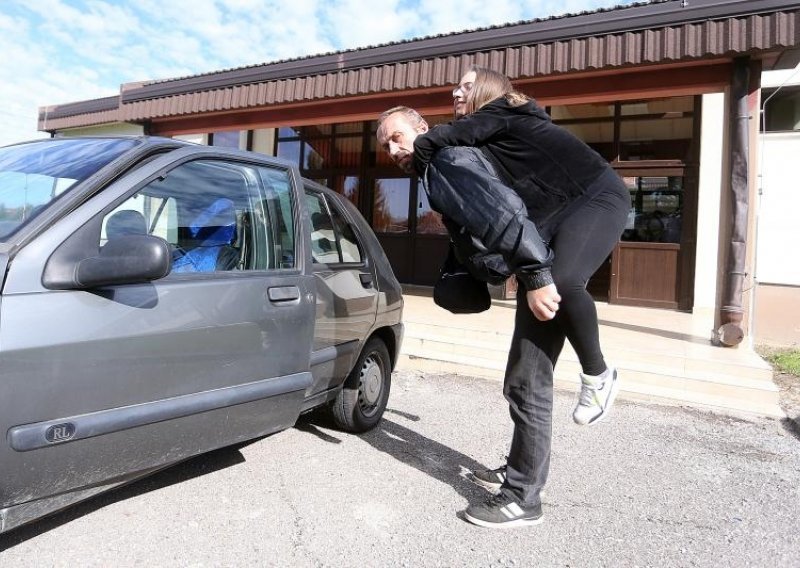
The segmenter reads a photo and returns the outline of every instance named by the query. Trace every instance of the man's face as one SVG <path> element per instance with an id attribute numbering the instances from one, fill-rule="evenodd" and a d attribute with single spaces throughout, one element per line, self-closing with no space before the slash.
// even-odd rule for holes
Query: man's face
<path id="1" fill-rule="evenodd" d="M 407 173 L 413 173 L 413 142 L 419 134 L 427 132 L 428 126 L 424 121 L 415 127 L 404 114 L 398 112 L 391 115 L 383 121 L 377 133 L 378 144 L 391 158 L 397 166 Z"/>

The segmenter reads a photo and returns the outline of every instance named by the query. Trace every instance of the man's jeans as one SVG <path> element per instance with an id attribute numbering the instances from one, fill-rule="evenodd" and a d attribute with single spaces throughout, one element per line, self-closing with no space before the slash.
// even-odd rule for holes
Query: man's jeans
<path id="1" fill-rule="evenodd" d="M 507 462 L 506 480 L 502 488 L 524 505 L 537 505 L 541 503 L 539 494 L 547 479 L 550 462 L 552 430 L 553 383 L 553 369 L 564 344 L 565 335 L 555 321 L 543 322 L 537 321 L 527 304 L 524 287 L 518 290 L 514 333 L 508 359 L 504 385 L 504 395 L 509 404 L 510 415 L 514 423 L 514 432 Z"/>

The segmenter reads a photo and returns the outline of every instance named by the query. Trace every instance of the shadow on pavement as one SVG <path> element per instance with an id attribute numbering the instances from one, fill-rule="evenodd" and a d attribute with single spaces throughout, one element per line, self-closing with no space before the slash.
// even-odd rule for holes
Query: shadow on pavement
<path id="1" fill-rule="evenodd" d="M 800 416 L 798 416 L 794 419 L 787 417 L 780 420 L 781 424 L 785 430 L 789 433 L 799 441 L 800 441 Z"/>
<path id="2" fill-rule="evenodd" d="M 453 449 L 401 425 L 384 418 L 377 429 L 361 435 L 362 439 L 377 449 L 437 480 L 447 484 L 468 501 L 473 502 L 486 497 L 486 492 L 466 477 L 477 469 L 484 469 L 484 465 L 469 457 Z"/>
<path id="3" fill-rule="evenodd" d="M 484 465 L 465 455 L 449 447 L 422 435 L 415 431 L 390 420 L 385 415 L 377 428 L 358 436 L 379 451 L 383 452 L 431 477 L 452 487 L 468 501 L 472 502 L 486 497 L 486 492 L 468 478 L 470 474 L 477 469 L 484 469 Z M 320 430 L 316 425 L 325 428 L 336 428 L 325 415 L 312 414 L 301 417 L 296 428 L 312 434 L 332 443 L 340 443 L 339 439 Z M 385 413 L 399 415 L 411 421 L 419 421 L 420 417 L 388 408 Z"/>
<path id="4" fill-rule="evenodd" d="M 326 433 L 321 430 L 314 424 L 312 422 L 322 423 L 321 419 L 315 417 L 311 418 L 306 418 L 301 416 L 295 426 L 297 430 L 312 434 L 323 441 L 335 444 L 341 444 L 341 439 Z M 324 427 L 334 427 L 326 422 Z"/>
<path id="5" fill-rule="evenodd" d="M 421 419 L 419 416 L 401 411 L 389 408 L 387 408 L 386 411 L 388 413 L 395 414 L 402 417 L 407 419 L 407 420 L 415 422 L 419 422 Z"/>
<path id="6" fill-rule="evenodd" d="M 259 439 L 255 439 L 200 455 L 123 486 L 98 495 L 34 522 L 16 528 L 7 533 L 0 535 L 0 553 L 12 547 L 104 507 L 124 500 L 227 468 L 244 462 L 246 458 L 241 454 L 240 449 Z"/>

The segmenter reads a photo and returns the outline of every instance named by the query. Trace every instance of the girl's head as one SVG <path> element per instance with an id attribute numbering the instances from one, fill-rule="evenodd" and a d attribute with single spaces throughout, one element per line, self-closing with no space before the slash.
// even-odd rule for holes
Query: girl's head
<path id="1" fill-rule="evenodd" d="M 515 90 L 510 81 L 506 76 L 490 69 L 476 65 L 472 65 L 453 91 L 454 105 L 454 113 L 457 118 L 474 112 L 491 101 L 504 96 L 511 105 L 518 106 L 528 101 L 529 97 Z"/>

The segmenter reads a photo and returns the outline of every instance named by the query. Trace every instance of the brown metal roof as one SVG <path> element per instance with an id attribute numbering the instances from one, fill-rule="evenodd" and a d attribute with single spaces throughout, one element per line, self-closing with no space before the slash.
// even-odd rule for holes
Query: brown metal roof
<path id="1" fill-rule="evenodd" d="M 412 90 L 438 89 L 456 82 L 466 66 L 474 62 L 494 68 L 515 79 L 676 62 L 680 62 L 786 50 L 800 45 L 800 1 L 780 0 L 692 0 L 685 6 L 681 0 L 670 0 L 618 8 L 409 41 L 160 82 L 123 85 L 117 115 L 110 120 L 107 112 L 70 114 L 64 107 L 80 104 L 52 106 L 46 129 L 59 129 L 113 121 L 137 121 L 209 113 Z"/>

